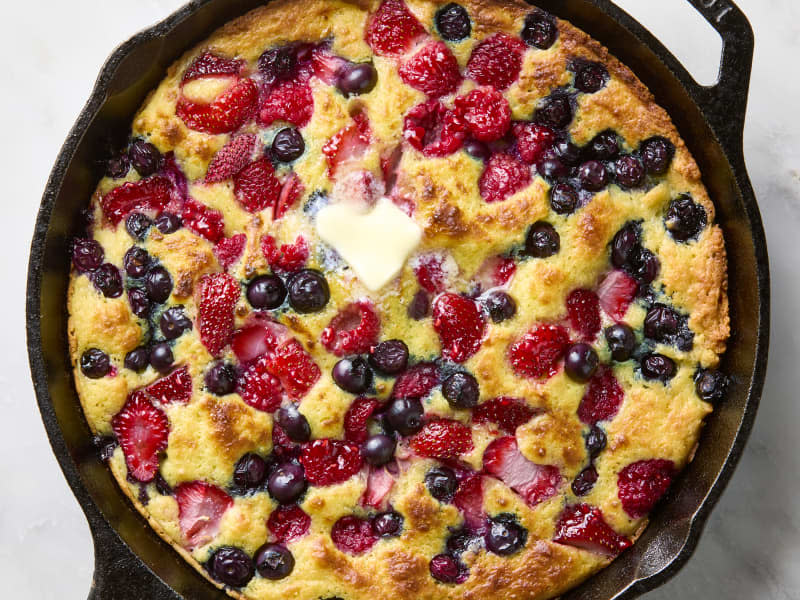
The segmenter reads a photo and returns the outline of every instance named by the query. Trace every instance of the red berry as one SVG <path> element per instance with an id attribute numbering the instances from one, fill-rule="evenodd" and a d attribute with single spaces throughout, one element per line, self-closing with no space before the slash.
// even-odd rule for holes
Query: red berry
<path id="1" fill-rule="evenodd" d="M 408 9 L 403 0 L 384 0 L 369 20 L 366 28 L 365 39 L 374 52 L 379 55 L 400 55 L 409 49 L 414 40 L 425 34 L 425 30 L 417 19 Z"/>
<path id="2" fill-rule="evenodd" d="M 213 356 L 219 356 L 229 341 L 233 332 L 234 324 L 234 309 L 239 298 L 241 291 L 238 281 L 227 273 L 217 273 L 204 276 L 199 283 L 197 321 L 198 329 L 201 341 Z"/>
<path id="3" fill-rule="evenodd" d="M 263 356 L 243 371 L 237 380 L 237 391 L 246 404 L 258 410 L 271 413 L 279 408 L 284 397 L 284 390 L 278 378 L 268 372 L 267 367 L 269 360 L 268 356 Z"/>
<path id="4" fill-rule="evenodd" d="M 555 140 L 555 134 L 553 130 L 546 126 L 534 123 L 515 123 L 512 129 L 514 135 L 517 139 L 517 150 L 523 161 L 529 164 L 534 164 L 539 162 L 543 157 L 545 153 L 553 144 Z"/>
<path id="5" fill-rule="evenodd" d="M 362 554 L 368 550 L 377 542 L 378 538 L 372 531 L 372 526 L 369 520 L 359 518 L 355 516 L 349 515 L 341 518 L 335 523 L 331 531 L 331 538 L 335 546 L 343 552 L 354 555 Z"/>
<path id="6" fill-rule="evenodd" d="M 192 197 L 187 197 L 184 202 L 181 212 L 181 217 L 183 225 L 198 235 L 214 243 L 220 240 L 224 235 L 224 222 L 222 213 L 196 201 Z"/>
<path id="7" fill-rule="evenodd" d="M 474 300 L 451 293 L 446 293 L 439 296 L 433 304 L 433 328 L 438 333 L 441 343 L 443 356 L 455 362 L 462 363 L 475 354 L 479 349 L 484 338 L 486 330 L 486 322 L 483 314 Z"/>
<path id="8" fill-rule="evenodd" d="M 638 282 L 622 270 L 613 270 L 606 276 L 600 284 L 598 290 L 599 303 L 604 312 L 616 321 L 621 321 L 624 317 L 630 305 L 638 292 Z"/>
<path id="9" fill-rule="evenodd" d="M 230 178 L 237 174 L 253 161 L 255 152 L 258 146 L 258 137 L 254 134 L 243 134 L 233 138 L 217 152 L 208 167 L 205 179 L 205 183 L 216 183 Z"/>
<path id="10" fill-rule="evenodd" d="M 308 259 L 309 255 L 308 245 L 302 236 L 298 236 L 293 244 L 282 244 L 279 249 L 276 243 L 274 237 L 267 235 L 262 237 L 261 244 L 262 252 L 271 268 L 275 271 L 282 272 L 293 272 L 302 268 Z"/>
<path id="11" fill-rule="evenodd" d="M 192 80 L 204 77 L 219 76 L 234 76 L 239 75 L 244 63 L 240 60 L 224 58 L 216 55 L 210 52 L 206 51 L 195 59 L 189 66 L 184 73 L 182 80 L 182 85 Z"/>
<path id="12" fill-rule="evenodd" d="M 670 486 L 676 473 L 675 465 L 672 461 L 661 459 L 651 459 L 636 462 L 628 465 L 619 472 L 618 479 L 618 496 L 622 504 L 623 509 L 633 518 L 640 518 L 646 516 Z"/>
<path id="13" fill-rule="evenodd" d="M 290 208 L 294 207 L 300 199 L 305 191 L 302 182 L 295 172 L 291 172 L 284 181 L 278 200 L 274 207 L 273 216 L 273 220 L 277 220 L 284 216 Z"/>
<path id="14" fill-rule="evenodd" d="M 455 99 L 455 106 L 466 123 L 471 135 L 478 140 L 485 142 L 492 142 L 500 139 L 508 132 L 511 122 L 511 110 L 508 102 L 502 94 L 493 88 L 479 88 L 471 91 L 464 96 L 460 96 Z"/>
<path id="15" fill-rule="evenodd" d="M 557 363 L 563 356 L 569 343 L 569 336 L 563 327 L 555 325 L 540 325 L 526 333 L 521 339 L 510 346 L 509 353 L 509 359 L 515 372 L 519 375 L 534 378 L 545 378 L 554 375 L 557 371 Z"/>
<path id="16" fill-rule="evenodd" d="M 510 397 L 498 397 L 482 403 L 474 408 L 472 418 L 475 423 L 495 423 L 500 429 L 509 434 L 514 434 L 517 427 L 526 423 L 539 412 L 527 404 L 524 400 Z"/>
<path id="17" fill-rule="evenodd" d="M 267 158 L 264 157 L 250 164 L 237 174 L 234 179 L 234 188 L 236 199 L 248 212 L 254 213 L 275 205 L 281 193 L 281 184 L 275 174 L 271 163 Z"/>
<path id="18" fill-rule="evenodd" d="M 408 85 L 432 97 L 439 97 L 455 91 L 461 80 L 458 62 L 448 47 L 442 41 L 427 43 L 399 68 L 400 78 Z"/>
<path id="19" fill-rule="evenodd" d="M 188 403 L 191 398 L 193 389 L 191 376 L 186 366 L 175 370 L 170 374 L 157 380 L 145 388 L 146 393 L 154 400 L 163 404 L 168 404 L 176 402 L 182 404 Z"/>
<path id="20" fill-rule="evenodd" d="M 353 476 L 362 468 L 363 460 L 359 447 L 354 444 L 340 440 L 324 439 L 317 439 L 303 446 L 300 461 L 305 470 L 306 477 L 311 485 L 320 486 L 327 486 L 343 482 Z"/>
<path id="21" fill-rule="evenodd" d="M 281 345 L 274 354 L 270 355 L 268 361 L 268 372 L 277 377 L 292 399 L 299 400 L 310 390 L 320 377 L 320 369 L 309 354 L 297 340 L 293 339 Z"/>
<path id="22" fill-rule="evenodd" d="M 108 192 L 101 201 L 103 215 L 115 226 L 133 210 L 161 212 L 172 198 L 173 186 L 168 178 L 161 176 L 155 176 L 139 181 L 126 183 Z"/>
<path id="23" fill-rule="evenodd" d="M 284 121 L 299 127 L 305 126 L 310 120 L 314 111 L 314 105 L 312 92 L 310 86 L 304 82 L 290 80 L 278 83 L 271 89 L 259 106 L 257 117 L 257 124 L 262 127 L 268 127 L 276 121 Z"/>
<path id="24" fill-rule="evenodd" d="M 489 474 L 495 476 L 521 496 L 529 506 L 533 507 L 542 502 L 556 495 L 562 483 L 562 477 L 557 467 L 548 465 L 539 465 L 527 459 L 519 450 L 516 439 L 512 436 L 495 439 L 487 448 L 483 457 L 484 470 Z"/>
<path id="25" fill-rule="evenodd" d="M 477 44 L 473 50 L 467 65 L 466 74 L 480 85 L 491 86 L 499 90 L 503 90 L 512 84 L 518 77 L 522 64 L 522 57 L 525 50 L 525 44 L 519 39 L 503 33 L 498 33 Z"/>
<path id="26" fill-rule="evenodd" d="M 137 480 L 145 483 L 153 480 L 159 468 L 159 453 L 166 449 L 169 435 L 169 422 L 165 414 L 148 400 L 145 394 L 140 392 L 133 392 L 128 398 L 121 411 L 111 421 L 112 429 L 119 442 L 125 457 L 126 465 L 130 476 Z"/>
<path id="27" fill-rule="evenodd" d="M 592 552 L 612 557 L 631 546 L 631 541 L 617 533 L 605 522 L 601 510 L 585 503 L 566 507 L 560 516 L 556 526 L 555 542 L 580 548 Z"/>
<path id="28" fill-rule="evenodd" d="M 365 299 L 348 305 L 337 314 L 323 331 L 320 338 L 324 347 L 337 356 L 342 356 L 367 353 L 371 347 L 377 343 L 380 327 L 380 321 L 371 302 Z"/>
<path id="29" fill-rule="evenodd" d="M 440 384 L 440 376 L 437 366 L 433 363 L 418 363 L 397 378 L 393 387 L 391 395 L 394 398 L 420 399 L 426 397 L 431 391 L 435 387 Z"/>
<path id="30" fill-rule="evenodd" d="M 479 473 L 474 473 L 461 480 L 453 498 L 453 503 L 461 512 L 464 518 L 466 526 L 474 530 L 478 530 L 484 523 L 486 514 L 483 505 L 483 476 Z"/>
<path id="31" fill-rule="evenodd" d="M 370 466 L 369 474 L 367 478 L 367 485 L 360 501 L 362 505 L 383 510 L 387 508 L 386 498 L 394 485 L 395 479 L 389 471 L 384 467 L 376 467 Z"/>
<path id="32" fill-rule="evenodd" d="M 219 241 L 214 248 L 214 253 L 218 261 L 223 268 L 227 269 L 238 261 L 242 254 L 246 245 L 247 238 L 245 233 L 240 233 L 228 238 L 224 238 Z"/>
<path id="33" fill-rule="evenodd" d="M 624 398 L 624 391 L 614 375 L 613 370 L 602 365 L 589 381 L 587 388 L 578 409 L 578 416 L 582 422 L 591 425 L 613 418 L 617 413 Z"/>
<path id="34" fill-rule="evenodd" d="M 267 353 L 275 350 L 286 338 L 283 326 L 273 322 L 269 321 L 265 325 L 257 324 L 240 329 L 235 332 L 231 340 L 231 348 L 240 362 L 247 363 Z"/>
<path id="35" fill-rule="evenodd" d="M 470 428 L 457 421 L 445 419 L 438 419 L 425 424 L 422 430 L 416 434 L 410 440 L 409 445 L 419 456 L 442 459 L 455 458 L 462 454 L 469 453 L 473 448 L 472 434 Z"/>
<path id="36" fill-rule="evenodd" d="M 267 521 L 267 526 L 275 541 L 279 543 L 286 543 L 301 538 L 309 531 L 312 518 L 296 505 L 280 505 L 271 513 Z"/>
<path id="37" fill-rule="evenodd" d="M 485 201 L 491 203 L 503 201 L 528 185 L 531 179 L 530 168 L 510 155 L 501 153 L 492 155 L 479 179 L 479 187 L 481 195 Z"/>
<path id="38" fill-rule="evenodd" d="M 368 119 L 363 113 L 358 113 L 353 116 L 354 122 L 344 127 L 333 136 L 323 145 L 322 152 L 327 158 L 329 174 L 334 175 L 338 166 L 346 161 L 359 158 L 363 155 L 370 143 L 371 135 Z"/>
<path id="39" fill-rule="evenodd" d="M 481 266 L 473 278 L 473 282 L 477 283 L 481 292 L 497 287 L 501 287 L 507 285 L 516 272 L 517 266 L 513 258 L 502 256 L 491 256 Z"/>
<path id="40" fill-rule="evenodd" d="M 229 133 L 239 128 L 251 117 L 258 98 L 258 91 L 254 82 L 249 79 L 242 79 L 210 103 L 198 103 L 181 96 L 177 103 L 176 113 L 184 122 L 188 128 L 208 134 L 220 134 Z"/>
<path id="41" fill-rule="evenodd" d="M 200 481 L 180 484 L 175 490 L 175 496 L 179 511 L 179 524 L 188 548 L 192 549 L 206 544 L 215 538 L 219 530 L 220 522 L 225 512 L 234 505 L 234 501 L 224 491 L 210 484 Z"/>
<path id="42" fill-rule="evenodd" d="M 581 339 L 588 341 L 594 341 L 601 328 L 600 306 L 598 296 L 593 291 L 585 289 L 576 289 L 569 294 L 566 301 L 567 314 L 571 325 L 574 330 L 580 334 Z"/>
<path id="43" fill-rule="evenodd" d="M 323 45 L 313 49 L 311 60 L 312 73 L 320 80 L 329 85 L 335 85 L 338 79 L 342 68 L 346 65 L 348 61 L 331 53 L 327 47 Z"/>
<path id="44" fill-rule="evenodd" d="M 373 398 L 359 397 L 354 400 L 346 412 L 344 418 L 344 434 L 346 440 L 359 444 L 365 442 L 368 436 L 367 425 L 369 419 L 380 404 L 378 400 Z"/>
<path id="45" fill-rule="evenodd" d="M 432 294 L 438 293 L 444 290 L 447 286 L 449 278 L 445 268 L 446 257 L 440 253 L 428 253 L 419 256 L 416 260 L 414 266 L 414 272 L 421 287 Z"/>
<path id="46" fill-rule="evenodd" d="M 404 139 L 413 147 L 429 157 L 442 157 L 454 153 L 462 147 L 466 134 L 466 126 L 454 110 L 448 109 L 437 100 L 430 100 L 411 109 L 407 114 L 404 120 Z"/>

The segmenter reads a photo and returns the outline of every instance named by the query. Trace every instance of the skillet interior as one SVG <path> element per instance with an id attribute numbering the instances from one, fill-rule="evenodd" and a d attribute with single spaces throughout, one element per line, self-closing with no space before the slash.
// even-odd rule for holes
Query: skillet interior
<path id="1" fill-rule="evenodd" d="M 744 16 L 728 0 L 690 0 L 724 37 L 721 83 L 711 89 L 699 86 L 656 39 L 608 0 L 539 0 L 536 4 L 575 24 L 603 43 L 641 78 L 669 113 L 704 173 L 704 182 L 717 206 L 717 218 L 725 233 L 728 252 L 732 334 L 722 368 L 735 378 L 727 400 L 710 417 L 694 462 L 684 472 L 636 545 L 588 582 L 565 596 L 563 600 L 632 598 L 668 580 L 692 554 L 704 522 L 731 475 L 752 426 L 765 374 L 769 319 L 769 279 L 766 246 L 758 210 L 742 159 L 742 132 L 752 56 L 752 32 Z M 184 596 L 202 600 L 223 597 L 162 541 L 127 500 L 104 464 L 97 459 L 72 381 L 67 348 L 65 303 L 69 272 L 68 241 L 79 231 L 80 213 L 103 170 L 94 158 L 102 155 L 106 142 L 125 140 L 131 116 L 174 59 L 221 24 L 263 3 L 259 0 L 197 0 L 118 48 L 104 67 L 91 98 L 62 149 L 47 185 L 36 226 L 30 257 L 27 308 L 28 344 L 33 378 L 43 419 L 56 455 L 75 494 L 86 513 L 95 539 L 96 573 L 90 598 L 174 600 Z"/>

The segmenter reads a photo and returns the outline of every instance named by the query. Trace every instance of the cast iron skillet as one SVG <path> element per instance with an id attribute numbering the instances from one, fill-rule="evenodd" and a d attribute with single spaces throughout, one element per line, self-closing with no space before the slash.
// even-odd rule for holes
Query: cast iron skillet
<path id="1" fill-rule="evenodd" d="M 709 88 L 698 85 L 665 47 L 631 17 L 607 0 L 539 0 L 537 4 L 568 20 L 602 42 L 643 80 L 670 115 L 700 166 L 726 237 L 729 265 L 732 335 L 722 367 L 734 380 L 727 399 L 708 420 L 697 455 L 670 492 L 637 544 L 594 578 L 564 596 L 564 600 L 618 600 L 636 597 L 659 585 L 676 573 L 692 554 L 705 521 L 733 472 L 752 426 L 765 377 L 769 329 L 769 280 L 767 250 L 759 212 L 743 160 L 742 137 L 754 42 L 748 20 L 730 0 L 689 0 L 724 38 L 720 83 Z M 27 332 L 31 371 L 42 417 L 54 451 L 70 485 L 86 515 L 94 538 L 96 565 L 90 600 L 136 600 L 220 599 L 225 597 L 157 536 L 120 490 L 107 467 L 98 459 L 73 384 L 68 355 L 65 306 L 69 271 L 68 241 L 79 232 L 81 212 L 103 172 L 97 160 L 110 136 L 124 141 L 132 116 L 149 90 L 158 85 L 168 64 L 223 23 L 261 4 L 264 0 L 196 0 L 119 47 L 105 64 L 89 100 L 63 146 L 44 192 L 31 247 L 27 296 Z"/>

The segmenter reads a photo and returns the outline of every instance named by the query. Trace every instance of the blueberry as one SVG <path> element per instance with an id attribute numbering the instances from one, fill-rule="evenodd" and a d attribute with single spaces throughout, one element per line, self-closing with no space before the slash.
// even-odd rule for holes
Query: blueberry
<path id="1" fill-rule="evenodd" d="M 172 488 L 164 478 L 159 471 L 157 472 L 154 478 L 154 483 L 156 488 L 160 495 L 165 496 L 172 496 L 174 492 Z"/>
<path id="2" fill-rule="evenodd" d="M 486 144 L 477 140 L 470 138 L 464 142 L 464 150 L 471 156 L 477 159 L 487 161 L 491 156 L 491 150 Z"/>
<path id="3" fill-rule="evenodd" d="M 560 249 L 560 236 L 552 225 L 545 222 L 541 221 L 534 224 L 529 230 L 526 237 L 525 246 L 525 250 L 528 255 L 537 258 L 547 258 L 558 253 Z"/>
<path id="4" fill-rule="evenodd" d="M 591 459 L 595 459 L 606 446 L 607 440 L 605 432 L 598 426 L 593 425 L 586 436 L 585 443 L 587 451 Z"/>
<path id="5" fill-rule="evenodd" d="M 642 142 L 639 149 L 643 164 L 648 173 L 659 175 L 666 173 L 673 159 L 675 152 L 675 147 L 670 141 L 663 137 L 656 136 Z"/>
<path id="6" fill-rule="evenodd" d="M 125 225 L 127 231 L 134 239 L 143 240 L 146 236 L 149 229 L 153 224 L 152 220 L 145 214 L 138 212 L 133 212 L 128 215 Z"/>
<path id="7" fill-rule="evenodd" d="M 586 93 L 594 93 L 605 87 L 609 79 L 609 74 L 605 66 L 599 63 L 586 61 L 581 61 L 573 67 L 575 71 L 574 87 L 580 91 Z"/>
<path id="8" fill-rule="evenodd" d="M 573 111 L 569 97 L 562 93 L 551 95 L 544 99 L 536 110 L 534 116 L 534 120 L 539 123 L 558 129 L 564 128 L 572 121 L 573 115 Z"/>
<path id="9" fill-rule="evenodd" d="M 101 245 L 95 239 L 77 238 L 73 240 L 72 249 L 72 262 L 76 269 L 81 273 L 92 272 L 98 269 L 102 264 L 104 257 L 104 251 Z"/>
<path id="10" fill-rule="evenodd" d="M 141 318 L 147 318 L 151 309 L 151 302 L 146 293 L 142 288 L 128 288 L 128 300 L 134 315 Z"/>
<path id="11" fill-rule="evenodd" d="M 589 344 L 583 343 L 576 343 L 569 347 L 566 353 L 564 368 L 567 375 L 576 382 L 584 383 L 588 381 L 596 371 L 599 363 L 598 355 L 594 349 Z"/>
<path id="12" fill-rule="evenodd" d="M 373 532 L 376 536 L 385 538 L 398 536 L 402 530 L 403 524 L 403 517 L 398 513 L 394 511 L 390 511 L 377 514 L 373 519 L 371 523 Z"/>
<path id="13" fill-rule="evenodd" d="M 614 159 L 620 153 L 620 145 L 618 136 L 614 131 L 608 130 L 598 134 L 589 142 L 588 147 L 589 153 L 594 159 L 604 161 Z"/>
<path id="14" fill-rule="evenodd" d="M 564 164 L 572 166 L 578 163 L 581 157 L 581 151 L 577 146 L 566 139 L 559 139 L 552 147 L 553 152 Z"/>
<path id="15" fill-rule="evenodd" d="M 485 536 L 486 549 L 495 554 L 503 556 L 511 555 L 519 551 L 526 543 L 528 533 L 526 529 L 519 524 L 514 516 L 508 513 L 503 513 L 489 519 L 489 526 Z"/>
<path id="16" fill-rule="evenodd" d="M 640 248 L 635 252 L 629 267 L 629 272 L 642 283 L 647 284 L 651 283 L 657 277 L 660 270 L 660 260 L 648 249 L 644 248 Z"/>
<path id="17" fill-rule="evenodd" d="M 272 83 L 276 81 L 289 79 L 294 73 L 297 63 L 297 58 L 295 48 L 287 45 L 269 49 L 258 58 L 258 67 L 266 83 Z"/>
<path id="18" fill-rule="evenodd" d="M 138 373 L 145 370 L 149 363 L 149 353 L 145 347 L 140 346 L 127 353 L 124 360 L 124 367 Z"/>
<path id="19" fill-rule="evenodd" d="M 452 533 L 447 539 L 445 543 L 447 552 L 455 556 L 459 556 L 468 550 L 475 549 L 480 545 L 480 541 L 475 532 L 467 529 L 461 529 Z"/>
<path id="20" fill-rule="evenodd" d="M 609 176 L 603 163 L 594 160 L 590 160 L 582 164 L 579 168 L 578 173 L 578 177 L 583 188 L 588 191 L 595 192 L 599 191 L 606 187 L 609 181 Z"/>
<path id="21" fill-rule="evenodd" d="M 611 244 L 611 261 L 614 266 L 618 268 L 624 268 L 630 264 L 634 255 L 638 250 L 640 241 L 639 238 L 639 226 L 632 222 L 627 224 L 616 233 Z"/>
<path id="22" fill-rule="evenodd" d="M 641 186 L 644 182 L 645 172 L 643 165 L 638 159 L 630 155 L 619 157 L 614 166 L 617 181 L 619 185 L 625 188 L 636 188 Z"/>
<path id="23" fill-rule="evenodd" d="M 266 479 L 268 469 L 266 461 L 259 455 L 252 453 L 247 453 L 240 458 L 234 467 L 233 478 L 234 483 L 239 487 L 245 490 L 253 490 L 261 487 Z"/>
<path id="24" fill-rule="evenodd" d="M 445 398 L 452 407 L 464 409 L 472 408 L 478 404 L 480 393 L 479 385 L 475 377 L 468 373 L 462 372 L 456 372 L 445 379 L 442 385 L 442 393 Z"/>
<path id="25" fill-rule="evenodd" d="M 174 362 L 174 357 L 171 349 L 167 341 L 153 345 L 150 351 L 149 361 L 153 368 L 162 373 L 168 372 Z"/>
<path id="26" fill-rule="evenodd" d="M 168 212 L 164 212 L 155 219 L 155 227 L 163 234 L 169 234 L 176 231 L 182 227 L 182 219 L 178 215 Z"/>
<path id="27" fill-rule="evenodd" d="M 154 302 L 159 303 L 166 301 L 169 297 L 172 291 L 173 285 L 172 279 L 168 271 L 163 266 L 158 266 L 151 269 L 145 276 L 145 289 L 149 298 Z"/>
<path id="28" fill-rule="evenodd" d="M 579 199 L 578 194 L 572 186 L 566 183 L 558 183 L 551 188 L 549 196 L 550 200 L 550 206 L 556 214 L 567 215 L 572 213 L 578 208 Z"/>
<path id="29" fill-rule="evenodd" d="M 283 504 L 287 504 L 295 502 L 304 492 L 306 488 L 306 481 L 303 468 L 299 465 L 292 463 L 287 463 L 277 468 L 270 476 L 268 483 L 268 490 L 270 494 L 274 499 Z"/>
<path id="30" fill-rule="evenodd" d="M 643 330 L 645 337 L 667 344 L 672 335 L 677 333 L 681 323 L 681 316 L 669 307 L 662 304 L 655 304 L 649 310 L 645 317 Z"/>
<path id="31" fill-rule="evenodd" d="M 458 486 L 458 482 L 455 474 L 449 467 L 436 467 L 427 472 L 425 476 L 425 484 L 431 496 L 442 502 L 449 502 L 453 497 Z"/>
<path id="32" fill-rule="evenodd" d="M 499 290 L 494 290 L 487 294 L 483 302 L 493 322 L 498 323 L 505 321 L 514 317 L 516 313 L 517 307 L 515 300 L 506 292 Z"/>
<path id="33" fill-rule="evenodd" d="M 682 242 L 686 242 L 697 237 L 706 226 L 708 221 L 705 208 L 701 205 L 693 201 L 689 195 L 684 194 L 678 198 L 671 201 L 667 211 L 664 223 L 671 236 L 677 241 Z"/>
<path id="34" fill-rule="evenodd" d="M 698 373 L 695 380 L 695 389 L 699 397 L 706 402 L 715 403 L 719 402 L 724 398 L 728 383 L 728 378 L 723 374 L 718 371 L 710 370 L 703 370 Z"/>
<path id="35" fill-rule="evenodd" d="M 463 569 L 454 557 L 446 554 L 440 554 L 433 557 L 428 565 L 432 576 L 436 579 L 444 583 L 456 583 L 462 578 Z"/>
<path id="36" fill-rule="evenodd" d="M 281 306 L 285 300 L 287 295 L 287 290 L 282 280 L 276 275 L 262 275 L 252 280 L 248 285 L 246 295 L 249 303 L 256 309 L 275 309 Z"/>
<path id="37" fill-rule="evenodd" d="M 147 177 L 155 173 L 161 168 L 162 162 L 162 157 L 160 152 L 154 145 L 143 140 L 135 140 L 129 147 L 128 154 L 131 164 L 138 173 L 143 177 Z"/>
<path id="38" fill-rule="evenodd" d="M 223 396 L 231 393 L 235 390 L 236 377 L 236 373 L 233 365 L 223 362 L 217 362 L 212 364 L 205 374 L 204 380 L 206 388 L 213 394 L 217 396 Z"/>
<path id="39" fill-rule="evenodd" d="M 454 3 L 449 3 L 438 10 L 435 15 L 434 19 L 434 23 L 439 34 L 444 40 L 451 41 L 460 41 L 470 36 L 471 32 L 471 22 L 467 10 L 461 5 Z"/>
<path id="40" fill-rule="evenodd" d="M 410 318 L 417 321 L 427 317 L 430 313 L 430 298 L 425 290 L 420 289 L 416 292 L 408 306 L 407 313 Z"/>
<path id="41" fill-rule="evenodd" d="M 127 176 L 130 166 L 130 162 L 127 154 L 120 154 L 109 159 L 106 164 L 106 175 L 114 179 L 120 179 Z"/>
<path id="42" fill-rule="evenodd" d="M 207 567 L 213 578 L 223 584 L 229 586 L 236 588 L 244 587 L 254 577 L 254 567 L 253 562 L 249 556 L 241 549 L 229 546 L 217 548 L 208 560 Z"/>
<path id="43" fill-rule="evenodd" d="M 372 372 L 366 359 L 358 356 L 351 358 L 344 358 L 338 361 L 334 366 L 332 371 L 332 375 L 335 382 L 341 389 L 354 394 L 360 394 L 366 392 L 370 385 L 372 380 Z"/>
<path id="44" fill-rule="evenodd" d="M 672 359 L 660 354 L 649 354 L 642 358 L 641 365 L 641 370 L 642 374 L 646 379 L 653 380 L 659 380 L 665 383 L 674 377 L 677 370 L 675 363 Z"/>
<path id="45" fill-rule="evenodd" d="M 388 463 L 393 459 L 396 446 L 396 442 L 394 438 L 384 434 L 377 434 L 369 437 L 363 445 L 362 452 L 364 458 L 370 465 L 381 466 Z"/>
<path id="46" fill-rule="evenodd" d="M 373 368 L 382 373 L 388 375 L 396 375 L 401 373 L 406 370 L 408 364 L 409 352 L 407 345 L 402 340 L 396 339 L 383 341 L 371 349 L 369 359 L 370 364 Z"/>
<path id="47" fill-rule="evenodd" d="M 527 45 L 543 50 L 549 49 L 556 41 L 558 34 L 558 30 L 555 18 L 551 15 L 541 10 L 536 10 L 527 14 L 524 23 L 520 36 Z"/>
<path id="48" fill-rule="evenodd" d="M 593 465 L 589 465 L 579 473 L 573 481 L 571 486 L 573 493 L 577 496 L 583 496 L 589 493 L 598 479 L 598 473 L 596 469 Z"/>
<path id="49" fill-rule="evenodd" d="M 92 348 L 85 351 L 82 355 L 80 361 L 80 366 L 81 370 L 86 377 L 93 379 L 98 379 L 104 377 L 111 370 L 111 364 L 108 354 L 96 348 Z"/>
<path id="50" fill-rule="evenodd" d="M 401 435 L 406 436 L 412 435 L 421 430 L 423 425 L 422 420 L 424 411 L 421 402 L 417 399 L 397 398 L 392 401 L 387 410 L 385 416 L 387 424 Z"/>
<path id="51" fill-rule="evenodd" d="M 148 252 L 143 248 L 139 246 L 133 246 L 125 253 L 123 260 L 123 266 L 127 275 L 132 278 L 139 278 L 145 275 L 152 261 Z"/>
<path id="52" fill-rule="evenodd" d="M 554 153 L 547 153 L 537 164 L 537 171 L 541 176 L 549 181 L 553 181 L 568 176 L 569 170 L 560 158 L 555 157 Z"/>
<path id="53" fill-rule="evenodd" d="M 293 405 L 280 408 L 276 415 L 276 419 L 279 425 L 293 442 L 300 443 L 307 442 L 311 436 L 310 426 L 305 416 Z"/>
<path id="54" fill-rule="evenodd" d="M 104 263 L 92 274 L 92 278 L 94 285 L 105 297 L 114 298 L 119 297 L 123 291 L 123 284 L 121 275 L 119 269 L 111 263 Z"/>
<path id="55" fill-rule="evenodd" d="M 295 561 L 293 556 L 289 550 L 282 546 L 277 544 L 267 543 L 256 552 L 255 559 L 256 569 L 261 576 L 271 580 L 278 580 L 287 577 L 292 571 L 294 567 Z"/>
<path id="56" fill-rule="evenodd" d="M 635 334 L 632 328 L 626 324 L 616 324 L 605 329 L 604 334 L 612 357 L 615 361 L 622 362 L 629 360 L 635 348 L 636 342 Z"/>
<path id="57" fill-rule="evenodd" d="M 107 461 L 112 458 L 115 450 L 118 446 L 118 442 L 114 436 L 94 436 L 92 439 L 92 443 L 96 450 L 101 461 Z"/>
<path id="58" fill-rule="evenodd" d="M 378 75 L 377 71 L 372 63 L 366 62 L 364 63 L 358 63 L 346 66 L 337 79 L 337 87 L 342 94 L 346 96 L 361 95 L 372 91 L 377 83 Z"/>
<path id="59" fill-rule="evenodd" d="M 289 304 L 297 313 L 310 313 L 322 311 L 330 299 L 330 291 L 325 277 L 319 272 L 308 269 L 303 269 L 293 274 L 289 279 L 288 284 Z"/>
<path id="60" fill-rule="evenodd" d="M 280 130 L 274 137 L 271 148 L 272 154 L 277 161 L 288 163 L 293 161 L 301 156 L 305 150 L 305 144 L 301 133 L 296 128 L 288 127 Z"/>
<path id="61" fill-rule="evenodd" d="M 183 306 L 173 306 L 162 313 L 159 323 L 160 330 L 165 339 L 170 340 L 178 338 L 185 331 L 192 329 L 192 322 L 185 314 Z"/>

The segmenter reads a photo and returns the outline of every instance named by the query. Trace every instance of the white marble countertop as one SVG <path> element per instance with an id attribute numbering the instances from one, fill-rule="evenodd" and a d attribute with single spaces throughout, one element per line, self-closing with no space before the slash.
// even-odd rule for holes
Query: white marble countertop
<path id="1" fill-rule="evenodd" d="M 55 156 L 88 95 L 101 64 L 113 48 L 136 31 L 159 20 L 183 3 L 179 0 L 30 0 L 2 3 L 5 31 L 0 38 L 0 69 L 4 91 L 0 98 L 0 120 L 6 141 L 0 148 L 5 230 L 0 274 L 5 290 L 0 297 L 0 315 L 7 320 L 0 372 L 0 571 L 4 598 L 71 600 L 87 597 L 94 558 L 88 529 L 49 448 L 34 399 L 24 347 L 24 290 L 28 248 L 39 200 Z M 800 126 L 795 111 L 800 92 L 800 3 L 793 0 L 738 0 L 755 28 L 757 46 L 745 141 L 747 163 L 759 199 L 770 247 L 773 288 L 771 365 L 758 420 L 746 452 L 731 483 L 711 519 L 695 556 L 675 579 L 646 597 L 650 600 L 722 598 L 729 600 L 783 600 L 800 598 L 800 454 L 798 450 L 800 407 L 796 394 L 800 388 L 798 311 L 800 306 L 800 254 L 796 247 L 800 224 Z M 717 46 L 702 20 L 684 0 L 626 0 L 618 2 L 670 45 L 689 68 L 704 82 L 713 81 L 718 59 Z"/>

